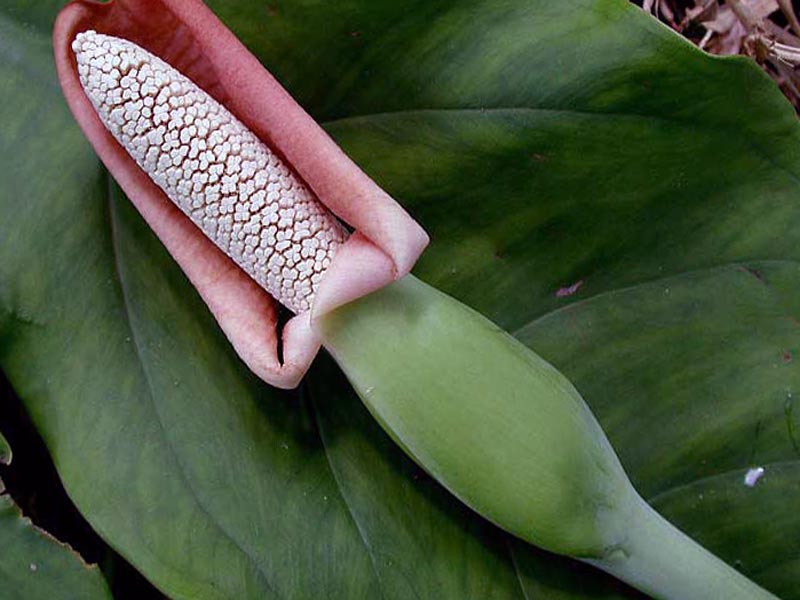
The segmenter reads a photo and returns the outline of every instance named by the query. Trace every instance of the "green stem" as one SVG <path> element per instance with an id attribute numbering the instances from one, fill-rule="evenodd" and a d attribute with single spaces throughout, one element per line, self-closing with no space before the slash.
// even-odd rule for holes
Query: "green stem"
<path id="1" fill-rule="evenodd" d="M 621 541 L 611 548 L 603 559 L 591 559 L 585 561 L 607 572 L 659 600 L 779 600 L 776 596 L 758 586 L 736 570 L 703 548 L 671 524 L 641 499 L 638 497 L 624 523 L 624 534 Z"/>

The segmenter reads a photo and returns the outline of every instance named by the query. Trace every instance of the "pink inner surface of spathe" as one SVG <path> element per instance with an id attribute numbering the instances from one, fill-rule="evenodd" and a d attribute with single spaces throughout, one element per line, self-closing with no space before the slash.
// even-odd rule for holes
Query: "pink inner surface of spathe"
<path id="1" fill-rule="evenodd" d="M 59 80 L 70 108 L 98 155 L 201 295 L 240 357 L 260 378 L 281 388 L 296 387 L 319 349 L 319 341 L 312 328 L 314 318 L 384 286 L 409 272 L 429 240 L 424 231 L 397 203 L 356 166 L 206 6 L 197 0 L 112 0 L 106 3 L 78 0 L 66 6 L 59 15 L 54 30 L 54 49 Z M 310 314 L 294 316 L 279 334 L 277 308 L 274 300 L 204 236 L 166 197 L 105 128 L 81 87 L 71 44 L 76 34 L 89 29 L 130 40 L 172 65 L 221 103 L 283 159 L 329 209 L 356 231 L 338 251 L 320 285 Z M 279 343 L 283 344 L 283 361 L 279 361 Z"/>

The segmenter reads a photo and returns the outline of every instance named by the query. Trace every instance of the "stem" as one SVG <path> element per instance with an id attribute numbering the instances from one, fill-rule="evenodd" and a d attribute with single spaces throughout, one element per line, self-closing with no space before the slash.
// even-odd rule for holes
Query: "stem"
<path id="1" fill-rule="evenodd" d="M 706 550 L 671 524 L 638 496 L 626 521 L 623 541 L 611 548 L 603 559 L 591 559 L 585 561 L 640 589 L 658 600 L 779 600 L 774 595 L 755 584 L 739 572 Z"/>
<path id="2" fill-rule="evenodd" d="M 756 14 L 751 7 L 741 0 L 728 0 L 727 4 L 728 4 L 749 33 L 751 33 L 760 27 L 762 23 L 762 21 Z"/>
<path id="3" fill-rule="evenodd" d="M 793 5 L 791 0 L 778 0 L 778 5 L 785 16 L 795 34 L 800 36 L 800 22 L 794 10 Z"/>

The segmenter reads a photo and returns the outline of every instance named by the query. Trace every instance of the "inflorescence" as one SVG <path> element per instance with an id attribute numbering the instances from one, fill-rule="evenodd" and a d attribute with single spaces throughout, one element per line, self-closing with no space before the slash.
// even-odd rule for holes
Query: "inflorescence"
<path id="1" fill-rule="evenodd" d="M 81 84 L 104 124 L 135 161 L 184 213 L 221 249 L 275 298 L 296 314 L 310 309 L 316 288 L 338 246 L 345 241 L 348 232 L 276 154 L 219 103 L 177 70 L 132 42 L 88 30 L 77 35 L 72 45 L 76 57 Z"/>

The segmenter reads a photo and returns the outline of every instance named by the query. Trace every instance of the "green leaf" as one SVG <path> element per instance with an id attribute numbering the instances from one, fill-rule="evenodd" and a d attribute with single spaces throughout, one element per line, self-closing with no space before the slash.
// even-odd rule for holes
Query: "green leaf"
<path id="1" fill-rule="evenodd" d="M 4 550 L 0 559 L 0 599 L 5 600 L 33 600 L 59 598 L 81 600 L 110 599 L 111 595 L 97 566 L 87 566 L 76 553 L 34 526 L 25 518 L 7 495 L 0 495 L 0 544 Z"/>
<path id="2" fill-rule="evenodd" d="M 7 441 L 0 432 L 0 465 L 5 465 L 9 464 L 12 458 L 12 454 L 11 449 Z M 0 493 L 2 493 L 2 488 L 0 488 Z"/>
<path id="3" fill-rule="evenodd" d="M 77 553 L 36 527 L 23 516 L 9 495 L 4 493 L 3 482 L 0 480 L 0 567 L 0 600 L 49 600 L 53 598 L 62 598 L 66 600 L 83 600 L 112 599 L 104 578 L 97 567 L 86 565 Z M 0 434 L 0 464 L 8 464 L 11 459 L 11 450 L 6 440 Z"/>
<path id="4" fill-rule="evenodd" d="M 800 461 L 794 461 L 765 464 L 765 475 L 753 490 L 743 484 L 743 471 L 725 473 L 696 481 L 684 487 L 673 490 L 655 498 L 655 505 L 674 522 L 687 529 L 696 528 L 697 539 L 709 548 L 717 548 L 733 564 L 739 568 L 757 574 L 757 577 L 775 590 L 783 590 L 781 598 L 792 598 L 797 585 L 798 576 L 797 557 L 800 553 L 800 523 L 786 505 L 796 505 L 800 495 Z M 696 525 L 702 522 L 707 524 L 701 528 Z"/>
<path id="5" fill-rule="evenodd" d="M 434 239 L 416 273 L 513 331 L 572 378 L 601 421 L 640 491 L 686 531 L 786 600 L 800 600 L 800 549 L 778 533 L 798 530 L 795 444 L 800 418 L 795 410 L 797 251 L 800 132 L 792 110 L 767 78 L 745 59 L 710 59 L 622 0 L 393 1 L 349 0 L 328 5 L 298 0 L 269 3 L 241 0 L 211 5 L 318 119 L 340 119 L 327 127 L 353 157 L 414 213 Z M 12 3 L 0 10 L 0 160 L 0 361 L 47 443 L 68 492 L 96 530 L 159 587 L 175 598 L 374 597 L 617 599 L 636 596 L 601 574 L 512 540 L 462 507 L 408 461 L 371 420 L 330 362 L 323 359 L 300 394 L 281 394 L 254 380 L 239 363 L 191 288 L 106 175 L 66 111 L 51 66 L 48 25 L 58 3 Z M 741 483 L 750 466 L 765 466 L 765 477 L 752 490 Z M 581 281 L 573 296 L 555 293 Z"/>
<path id="6" fill-rule="evenodd" d="M 800 285 L 800 263 L 787 260 L 728 266 L 691 272 L 596 296 L 544 316 L 518 332 L 518 337 L 558 364 L 585 394 L 634 480 L 634 485 L 674 522 L 722 558 L 740 567 L 783 598 L 796 597 L 800 571 L 800 544 L 790 533 L 800 527 L 794 507 L 800 502 L 800 454 L 796 392 L 800 379 L 795 360 L 800 306 L 796 291 Z M 764 467 L 765 475 L 751 489 L 744 480 L 748 467 Z"/>

